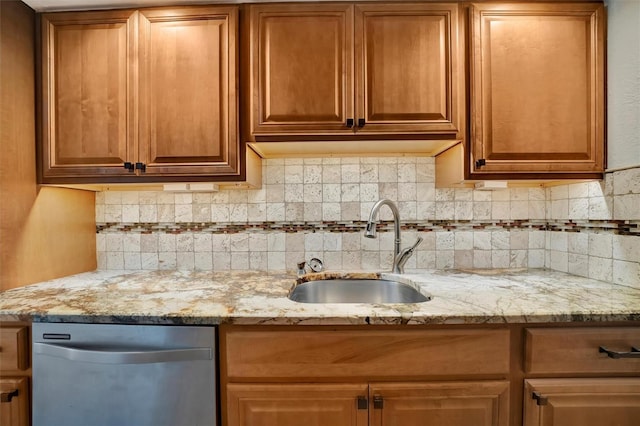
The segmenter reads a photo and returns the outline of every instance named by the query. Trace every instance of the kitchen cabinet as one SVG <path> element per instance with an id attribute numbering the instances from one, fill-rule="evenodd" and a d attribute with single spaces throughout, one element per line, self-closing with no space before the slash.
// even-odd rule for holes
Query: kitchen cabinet
<path id="1" fill-rule="evenodd" d="M 640 327 L 598 328 L 535 328 L 526 330 L 525 345 L 525 372 L 534 378 L 527 378 L 524 383 L 524 426 L 601 425 L 636 426 L 640 420 L 640 353 L 635 349 L 640 343 Z"/>
<path id="2" fill-rule="evenodd" d="M 640 378 L 568 378 L 566 379 L 538 379 L 525 381 L 525 411 L 524 426 L 571 426 L 575 425 L 588 426 L 636 426 L 640 420 Z"/>
<path id="3" fill-rule="evenodd" d="M 418 139 L 460 139 L 464 129 L 464 105 L 463 62 L 460 57 L 462 37 L 459 33 L 459 5 L 455 3 L 397 3 L 381 4 L 317 3 L 317 4 L 253 5 L 249 7 L 246 96 L 248 123 L 248 138 L 254 141 L 313 140 L 318 141 L 387 138 L 394 135 Z"/>
<path id="4" fill-rule="evenodd" d="M 301 331 L 299 327 L 260 328 L 240 327 L 221 327 L 221 371 L 223 394 L 223 420 L 227 426 L 300 424 L 373 425 L 424 425 L 426 419 L 432 419 L 435 424 L 505 426 L 509 424 L 509 373 L 510 335 L 508 331 L 488 328 L 464 329 L 405 329 L 381 327 L 366 330 L 346 327 L 311 327 Z"/>
<path id="5" fill-rule="evenodd" d="M 228 416 L 227 425 L 293 426 L 302 425 L 368 426 L 367 395 L 367 386 L 363 384 L 228 384 L 228 395 L 229 405 L 234 408 L 228 410 Z"/>
<path id="6" fill-rule="evenodd" d="M 40 147 L 41 179 L 42 183 L 72 183 L 240 180 L 245 178 L 245 148 L 239 142 L 237 131 L 237 34 L 238 8 L 231 6 L 207 6 L 46 14 L 42 15 L 42 99 Z"/>
<path id="7" fill-rule="evenodd" d="M 0 424 L 7 426 L 28 426 L 30 422 L 30 402 L 29 379 L 30 375 L 29 348 L 29 326 L 22 324 L 5 323 L 0 326 Z"/>
<path id="8" fill-rule="evenodd" d="M 602 178 L 605 164 L 605 15 L 603 4 L 594 2 L 514 3 L 483 3 L 473 3 L 470 8 L 470 44 L 469 48 L 470 82 L 470 137 L 466 159 L 467 179 L 496 179 Z"/>

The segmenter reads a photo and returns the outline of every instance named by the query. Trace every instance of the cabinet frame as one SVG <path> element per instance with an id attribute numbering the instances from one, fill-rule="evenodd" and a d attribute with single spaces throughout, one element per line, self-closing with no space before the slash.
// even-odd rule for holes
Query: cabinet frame
<path id="1" fill-rule="evenodd" d="M 247 180 L 247 158 L 251 157 L 253 170 L 253 155 L 239 137 L 238 114 L 238 66 L 239 6 L 214 5 L 115 10 L 109 11 L 50 13 L 40 15 L 38 58 L 37 70 L 39 77 L 37 131 L 37 170 L 39 183 L 47 184 L 156 183 L 169 182 L 235 182 Z M 149 94 L 146 72 L 150 72 L 147 44 L 149 34 L 148 26 L 151 21 L 176 21 L 223 18 L 225 33 L 220 36 L 223 73 L 221 80 L 220 121 L 222 139 L 209 141 L 220 145 L 220 156 L 215 158 L 191 157 L 187 155 L 156 163 L 150 161 L 153 149 L 150 145 Z M 118 120 L 126 127 L 125 136 L 118 140 L 116 154 L 105 160 L 93 161 L 79 156 L 65 162 L 58 159 L 59 144 L 56 105 L 58 98 L 56 86 L 56 33 L 58 27 L 78 25 L 78 27 L 95 25 L 110 29 L 123 25 L 126 35 L 120 36 L 125 46 L 120 58 L 126 70 L 126 86 L 118 88 L 123 94 L 119 104 L 126 109 L 126 116 Z M 124 166 L 129 164 L 131 171 Z"/>
<path id="2" fill-rule="evenodd" d="M 244 24 L 243 33 L 249 34 L 249 39 L 243 42 L 243 57 L 245 73 L 243 84 L 247 93 L 242 96 L 246 115 L 243 126 L 244 138 L 252 142 L 343 141 L 354 142 L 354 152 L 367 152 L 367 147 L 357 147 L 357 141 L 372 140 L 423 140 L 434 150 L 434 141 L 439 141 L 438 147 L 463 137 L 465 128 L 464 117 L 465 84 L 463 51 L 464 41 L 464 31 L 462 7 L 457 3 L 417 3 L 368 4 L 352 3 L 284 4 L 251 5 L 246 8 L 248 17 Z M 264 62 L 264 31 L 262 18 L 308 16 L 340 16 L 343 34 L 339 56 L 342 64 L 340 74 L 341 99 L 335 101 L 340 112 L 333 121 L 312 120 L 297 122 L 267 122 L 264 109 L 266 92 Z M 441 45 L 446 76 L 443 89 L 446 97 L 445 117 L 441 119 L 423 118 L 418 119 L 407 114 L 402 118 L 381 118 L 371 121 L 367 120 L 367 85 L 371 86 L 371 78 L 367 79 L 366 42 L 367 19 L 379 17 L 401 17 L 414 15 L 441 18 L 446 40 L 442 41 Z M 422 152 L 419 147 L 415 152 Z"/>
<path id="3" fill-rule="evenodd" d="M 566 2 L 550 4 L 536 3 L 473 3 L 470 8 L 469 66 L 470 70 L 470 136 L 466 144 L 465 179 L 602 179 L 606 163 L 605 135 L 606 101 L 605 85 L 606 77 L 605 61 L 606 51 L 604 5 L 596 2 Z M 491 130 L 494 119 L 492 112 L 490 61 L 488 57 L 491 51 L 491 37 L 488 24 L 492 19 L 522 18 L 526 16 L 582 20 L 589 25 L 589 33 L 584 37 L 587 43 L 586 76 L 588 91 L 586 98 L 586 129 L 581 129 L 587 133 L 585 152 L 571 152 L 526 153 L 510 152 L 496 153 L 492 147 Z"/>

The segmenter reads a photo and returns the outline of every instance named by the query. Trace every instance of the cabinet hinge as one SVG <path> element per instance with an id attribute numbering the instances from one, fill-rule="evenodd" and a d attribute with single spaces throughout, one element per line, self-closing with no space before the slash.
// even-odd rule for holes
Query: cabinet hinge
<path id="1" fill-rule="evenodd" d="M 367 410 L 368 408 L 368 401 L 367 397 L 363 396 L 358 396 L 357 399 L 357 409 L 360 410 Z"/>
<path id="2" fill-rule="evenodd" d="M 548 398 L 544 396 L 537 392 L 532 392 L 532 399 L 535 399 L 538 406 L 547 405 L 548 401 Z"/>

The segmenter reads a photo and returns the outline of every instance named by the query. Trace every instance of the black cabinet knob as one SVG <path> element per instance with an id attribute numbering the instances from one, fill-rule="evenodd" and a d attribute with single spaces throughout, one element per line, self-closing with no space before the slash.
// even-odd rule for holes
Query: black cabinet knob
<path id="1" fill-rule="evenodd" d="M 352 118 L 348 118 L 346 121 L 346 127 L 351 128 L 354 126 L 354 119 Z"/>
<path id="2" fill-rule="evenodd" d="M 128 170 L 129 172 L 133 172 L 134 170 L 134 164 L 130 162 L 125 162 L 124 164 L 124 168 Z"/>
<path id="3" fill-rule="evenodd" d="M 358 127 L 364 127 L 366 123 L 364 118 L 359 118 L 358 121 Z"/>
<path id="4" fill-rule="evenodd" d="M 135 169 L 139 170 L 144 173 L 146 170 L 146 164 L 139 162 L 138 161 L 135 165 Z"/>
<path id="5" fill-rule="evenodd" d="M 484 159 L 478 159 L 480 160 L 476 160 L 475 165 L 476 168 L 479 168 L 486 165 L 486 160 Z"/>

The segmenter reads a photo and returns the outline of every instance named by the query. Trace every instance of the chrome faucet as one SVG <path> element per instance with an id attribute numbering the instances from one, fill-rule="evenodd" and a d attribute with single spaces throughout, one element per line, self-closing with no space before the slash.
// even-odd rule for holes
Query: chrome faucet
<path id="1" fill-rule="evenodd" d="M 365 232 L 365 237 L 370 238 L 376 238 L 376 225 L 375 218 L 382 205 L 387 205 L 393 213 L 394 221 L 394 253 L 392 269 L 392 273 L 404 273 L 404 265 L 411 256 L 416 248 L 423 240 L 420 236 L 412 246 L 401 250 L 400 217 L 397 206 L 390 199 L 382 199 L 375 203 L 371 210 Z"/>

